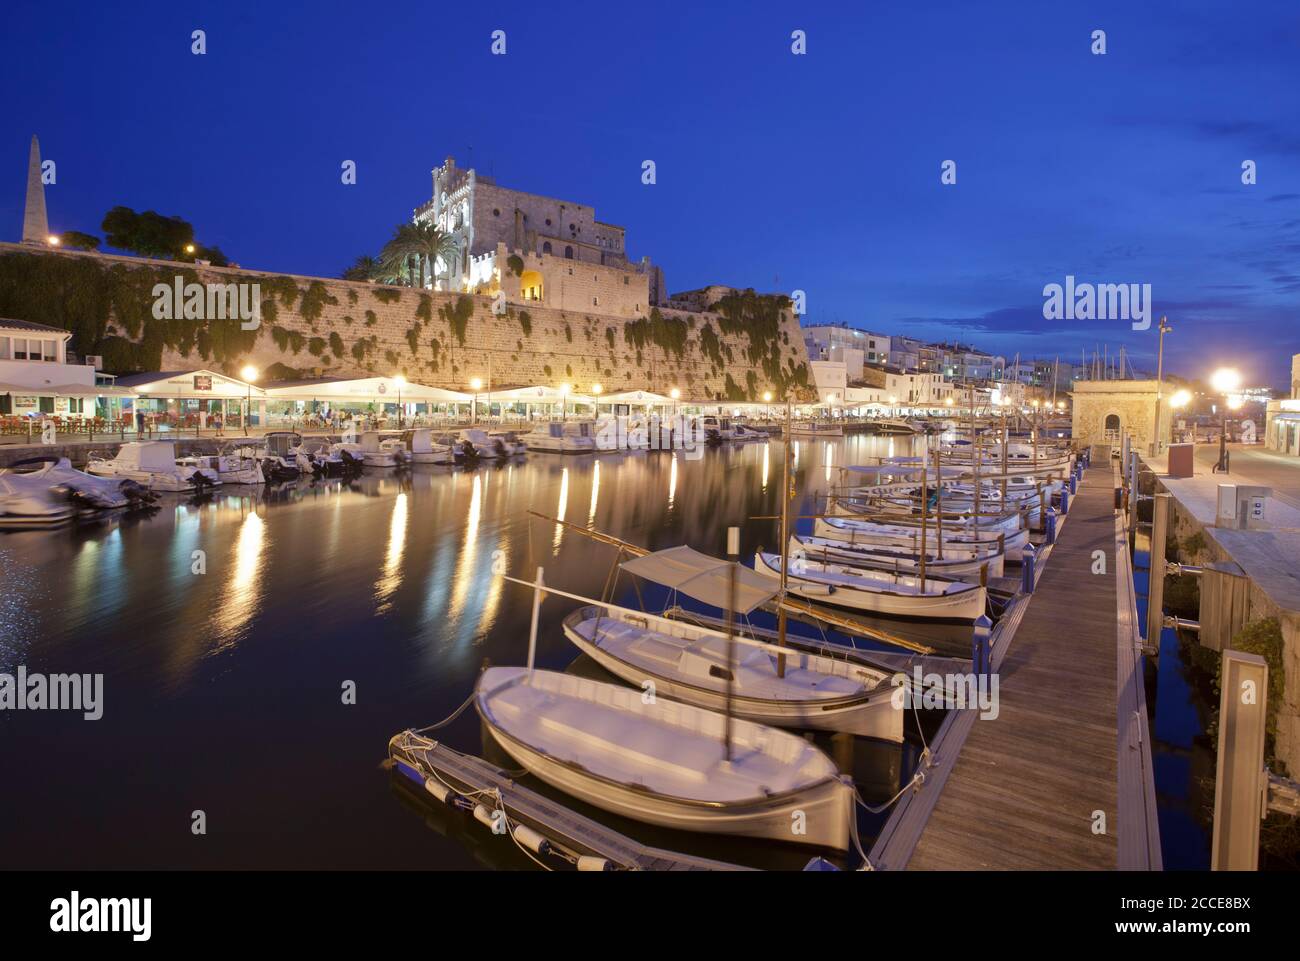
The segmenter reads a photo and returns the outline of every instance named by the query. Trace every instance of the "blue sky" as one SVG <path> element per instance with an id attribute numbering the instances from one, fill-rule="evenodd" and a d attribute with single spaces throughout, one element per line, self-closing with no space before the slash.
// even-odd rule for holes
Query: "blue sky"
<path id="1" fill-rule="evenodd" d="M 1155 332 L 1134 333 L 1124 321 L 1044 321 L 1042 286 L 1060 282 L 1151 283 L 1156 313 L 1171 317 L 1166 363 L 1176 372 L 1199 377 L 1221 362 L 1238 364 L 1249 381 L 1286 385 L 1291 353 L 1300 352 L 1300 4 L 1293 2 L 786 4 L 756 2 L 713 4 L 570 3 L 376 7 L 325 0 L 307 5 L 225 2 L 66 5 L 9 1 L 0 46 L 0 73 L 7 95 L 0 135 L 0 223 L 4 240 L 20 235 L 27 142 L 34 131 L 59 174 L 47 194 L 52 229 L 97 232 L 104 212 L 116 203 L 186 217 L 201 238 L 248 267 L 330 276 L 381 243 L 431 193 L 430 172 L 448 153 L 511 186 L 594 205 L 599 218 L 627 226 L 629 252 L 661 263 L 672 291 L 716 283 L 808 292 L 808 321 L 839 321 L 880 331 L 967 341 L 998 352 L 1078 360 L 1081 350 L 1126 345 L 1140 366 L 1154 366 Z M 207 55 L 190 54 L 192 29 L 207 31 Z M 357 161 L 358 184 L 340 184 L 340 163 Z M 793 29 L 807 31 L 807 55 L 789 52 Z M 490 33 L 506 30 L 507 55 L 490 54 Z M 940 184 L 940 163 L 956 160 L 957 184 Z M 1092 30 L 1106 30 L 1107 54 L 1090 53 Z M 1258 184 L 1240 183 L 1244 159 L 1257 162 Z M 642 160 L 656 161 L 658 183 L 641 184 Z"/>

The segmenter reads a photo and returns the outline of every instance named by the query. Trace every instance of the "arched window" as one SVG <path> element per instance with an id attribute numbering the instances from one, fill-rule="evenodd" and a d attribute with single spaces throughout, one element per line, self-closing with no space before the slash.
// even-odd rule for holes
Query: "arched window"
<path id="1" fill-rule="evenodd" d="M 1118 414 L 1110 414 L 1105 418 L 1104 429 L 1109 430 L 1118 430 L 1120 426 L 1120 420 Z"/>
<path id="2" fill-rule="evenodd" d="M 572 246 L 566 246 L 564 255 L 566 259 L 573 259 L 573 250 Z"/>
<path id="3" fill-rule="evenodd" d="M 548 242 L 544 242 L 542 250 L 543 254 L 550 255 L 552 252 L 552 247 L 549 241 Z"/>

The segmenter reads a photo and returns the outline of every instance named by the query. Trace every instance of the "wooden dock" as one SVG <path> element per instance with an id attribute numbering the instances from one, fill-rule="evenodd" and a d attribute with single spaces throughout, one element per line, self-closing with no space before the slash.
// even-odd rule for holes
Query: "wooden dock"
<path id="1" fill-rule="evenodd" d="M 483 804 L 490 811 L 504 808 L 512 822 L 523 823 L 574 859 L 579 857 L 603 859 L 610 869 L 657 871 L 735 871 L 751 869 L 738 865 L 647 846 L 518 783 L 511 774 L 476 756 L 464 754 L 430 738 L 408 731 L 395 735 L 389 743 L 389 759 L 407 769 L 403 773 L 420 784 L 430 777 Z M 504 835 L 500 841 L 508 846 L 514 842 Z M 443 803 L 429 795 L 429 804 Z"/>
<path id="2" fill-rule="evenodd" d="M 924 785 L 897 807 L 869 855 L 877 869 L 954 870 L 1159 868 L 1159 849 L 1141 683 L 1141 668 L 1127 552 L 1114 507 L 1115 474 L 1109 462 L 1088 468 L 1055 544 L 1042 556 L 1035 591 L 1017 602 L 994 645 L 993 665 L 1000 678 L 998 718 L 979 721 L 977 711 L 952 711 L 935 740 L 935 762 Z M 1105 573 L 1094 573 L 1094 553 L 1100 551 L 1106 559 Z"/>

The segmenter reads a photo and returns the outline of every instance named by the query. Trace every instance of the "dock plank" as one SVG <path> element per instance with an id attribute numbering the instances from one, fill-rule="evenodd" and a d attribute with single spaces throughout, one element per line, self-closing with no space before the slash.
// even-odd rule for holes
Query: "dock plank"
<path id="1" fill-rule="evenodd" d="M 999 717 L 974 723 L 906 867 L 915 870 L 997 869 L 1115 869 L 1117 865 L 1118 791 L 1117 721 L 1116 582 L 1110 566 L 1106 576 L 1092 574 L 1093 552 L 1102 549 L 1113 566 L 1114 528 L 1112 472 L 1108 465 L 1089 468 L 1011 644 L 999 665 Z M 1093 811 L 1105 812 L 1107 834 L 1093 834 Z"/>

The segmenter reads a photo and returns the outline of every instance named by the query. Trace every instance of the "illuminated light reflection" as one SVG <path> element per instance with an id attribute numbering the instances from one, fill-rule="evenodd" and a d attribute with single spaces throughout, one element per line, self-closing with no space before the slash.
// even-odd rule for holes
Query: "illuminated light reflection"
<path id="1" fill-rule="evenodd" d="M 556 515 L 557 521 L 564 521 L 566 517 L 569 483 L 569 468 L 562 468 L 561 483 Z M 553 540 L 553 553 L 558 554 L 563 539 L 564 525 L 557 522 Z"/>
<path id="2" fill-rule="evenodd" d="M 240 631 L 255 612 L 259 595 L 265 543 L 265 524 L 258 514 L 250 512 L 244 519 L 236 539 L 232 569 L 233 573 L 227 584 L 225 600 L 216 616 L 217 634 L 219 642 L 214 651 L 220 651 L 234 644 Z"/>
<path id="3" fill-rule="evenodd" d="M 763 491 L 766 492 L 769 480 L 769 460 L 770 444 L 765 443 L 763 447 L 763 451 L 761 471 L 761 486 Z"/>
<path id="4" fill-rule="evenodd" d="M 678 458 L 675 452 L 671 455 L 670 478 L 668 497 L 668 509 L 671 511 L 674 505 L 678 473 Z"/>
<path id="5" fill-rule="evenodd" d="M 401 492 L 395 499 L 391 518 L 388 544 L 383 574 L 376 584 L 375 589 L 376 599 L 379 603 L 378 611 L 382 613 L 391 607 L 389 600 L 402 581 L 402 561 L 405 545 L 407 521 L 407 493 Z"/>
<path id="6" fill-rule="evenodd" d="M 834 458 L 835 450 L 833 444 L 828 441 L 825 445 L 825 459 L 826 463 L 825 470 L 825 478 L 827 482 L 831 481 L 834 464 Z"/>
<path id="7" fill-rule="evenodd" d="M 587 526 L 593 526 L 595 522 L 598 502 L 600 481 L 600 462 L 596 461 L 593 465 L 592 484 L 592 489 Z"/>
<path id="8" fill-rule="evenodd" d="M 454 585 L 449 613 L 449 617 L 453 619 L 459 618 L 462 613 L 472 579 L 474 561 L 477 550 L 478 527 L 481 520 L 483 475 L 477 472 L 473 475 L 471 499 L 465 531 L 465 536 L 453 580 Z"/>

